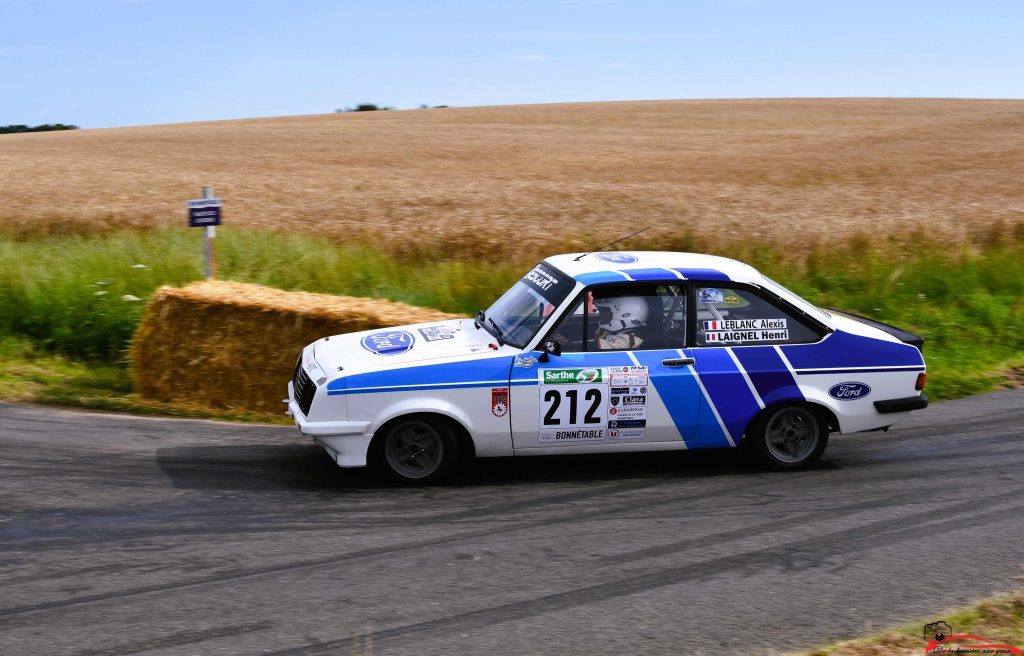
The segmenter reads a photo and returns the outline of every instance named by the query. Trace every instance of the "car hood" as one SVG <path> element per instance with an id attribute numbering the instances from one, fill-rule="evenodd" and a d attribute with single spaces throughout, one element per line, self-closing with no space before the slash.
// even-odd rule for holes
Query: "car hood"
<path id="1" fill-rule="evenodd" d="M 348 375 L 374 370 L 469 355 L 490 349 L 495 340 L 491 334 L 481 328 L 477 328 L 471 319 L 452 320 L 399 326 L 330 336 L 314 343 L 314 358 L 329 376 Z"/>

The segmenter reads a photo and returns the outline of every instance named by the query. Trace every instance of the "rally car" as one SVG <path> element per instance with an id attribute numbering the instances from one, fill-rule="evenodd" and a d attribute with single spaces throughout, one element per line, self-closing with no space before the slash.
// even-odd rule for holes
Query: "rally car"
<path id="1" fill-rule="evenodd" d="M 842 312 L 819 309 L 742 262 L 720 257 L 672 252 L 601 252 L 552 256 L 538 264 L 500 298 L 475 317 L 324 337 L 303 349 L 288 388 L 288 411 L 303 434 L 311 436 L 341 468 L 376 465 L 404 482 L 426 482 L 447 476 L 462 458 L 744 447 L 770 467 L 787 470 L 804 468 L 820 458 L 831 432 L 848 433 L 886 428 L 927 404 L 922 338 L 885 324 Z"/>

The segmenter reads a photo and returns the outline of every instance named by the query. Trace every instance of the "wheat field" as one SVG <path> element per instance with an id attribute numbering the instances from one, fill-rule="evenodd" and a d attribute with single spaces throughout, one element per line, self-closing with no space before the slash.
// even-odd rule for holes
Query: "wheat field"
<path id="1" fill-rule="evenodd" d="M 816 241 L 917 230 L 951 242 L 1019 229 L 1024 220 L 1024 101 L 976 100 L 803 99 L 621 102 L 436 109 L 319 115 L 0 136 L 0 229 L 19 234 L 61 234 L 185 224 L 184 202 L 208 184 L 225 200 L 225 225 L 312 233 L 389 247 L 399 252 L 412 247 L 456 255 L 523 249 L 541 244 L 570 247 L 614 238 L 650 224 L 643 244 L 672 243 L 685 233 L 710 246 L 748 242 L 792 243 L 793 237 Z"/>

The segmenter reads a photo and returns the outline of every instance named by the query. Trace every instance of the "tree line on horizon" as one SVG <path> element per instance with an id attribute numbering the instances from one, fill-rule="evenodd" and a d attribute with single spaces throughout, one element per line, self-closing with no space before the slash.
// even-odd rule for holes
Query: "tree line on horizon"
<path id="1" fill-rule="evenodd" d="M 44 124 L 33 126 L 15 124 L 0 126 L 0 134 L 55 131 L 66 130 L 72 130 L 79 129 L 77 125 L 63 124 L 58 123 L 56 124 Z"/>
<path id="2" fill-rule="evenodd" d="M 335 109 L 335 113 L 361 112 L 370 111 L 385 111 L 395 109 L 394 107 L 383 106 L 376 103 L 359 103 L 354 106 L 350 107 Z M 423 109 L 435 108 L 436 109 L 449 107 L 447 105 L 440 105 L 430 106 L 426 104 L 421 104 L 418 108 Z"/>

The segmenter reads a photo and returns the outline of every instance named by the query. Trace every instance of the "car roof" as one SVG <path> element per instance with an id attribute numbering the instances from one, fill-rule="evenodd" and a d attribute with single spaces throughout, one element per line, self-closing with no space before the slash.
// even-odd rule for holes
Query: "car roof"
<path id="1" fill-rule="evenodd" d="M 576 253 L 548 257 L 545 261 L 578 281 L 587 284 L 606 282 L 620 282 L 625 280 L 686 279 L 713 280 L 761 283 L 764 277 L 752 266 L 727 258 L 703 254 L 655 251 L 616 251 L 614 252 Z"/>

